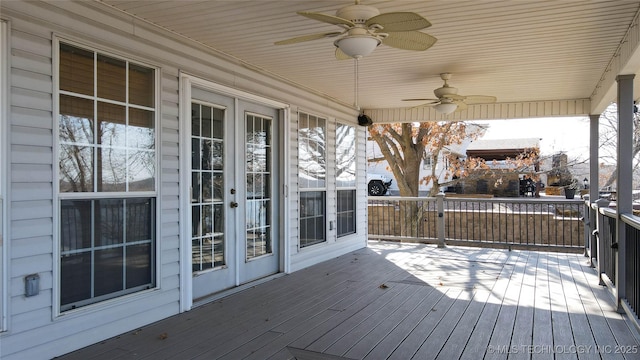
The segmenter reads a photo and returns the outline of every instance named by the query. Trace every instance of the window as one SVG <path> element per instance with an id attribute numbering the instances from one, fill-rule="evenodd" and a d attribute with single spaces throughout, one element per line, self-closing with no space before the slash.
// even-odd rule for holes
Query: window
<path id="1" fill-rule="evenodd" d="M 59 44 L 58 148 L 60 265 L 60 306 L 64 311 L 155 286 L 156 152 L 156 70 L 129 61 L 64 43 Z"/>
<path id="2" fill-rule="evenodd" d="M 298 151 L 299 155 L 299 174 L 300 204 L 300 248 L 326 241 L 326 146 L 326 119 L 307 114 L 299 113 Z"/>
<path id="3" fill-rule="evenodd" d="M 433 157 L 432 155 L 425 152 L 423 162 L 423 169 L 426 170 L 431 170 L 433 166 Z"/>
<path id="4" fill-rule="evenodd" d="M 355 127 L 341 124 L 337 124 L 336 133 L 336 177 L 337 199 L 337 236 L 340 237 L 351 234 L 356 233 L 356 163 L 355 159 L 356 153 L 356 131 Z"/>

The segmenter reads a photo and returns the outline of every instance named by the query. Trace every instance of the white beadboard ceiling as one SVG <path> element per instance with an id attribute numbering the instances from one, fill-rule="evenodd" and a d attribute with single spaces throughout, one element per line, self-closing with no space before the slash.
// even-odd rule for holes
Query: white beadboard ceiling
<path id="1" fill-rule="evenodd" d="M 461 95 L 493 95 L 502 103 L 554 100 L 591 99 L 594 110 L 602 111 L 602 104 L 615 100 L 611 94 L 612 81 L 607 82 L 607 68 L 616 65 L 618 49 L 638 32 L 634 25 L 640 6 L 640 2 L 624 0 L 597 1 L 558 0 L 550 1 L 531 0 L 467 1 L 442 0 L 401 1 L 362 0 L 362 4 L 374 6 L 382 13 L 401 11 L 416 12 L 429 20 L 433 25 L 423 31 L 439 39 L 432 48 L 421 52 L 408 51 L 382 46 L 360 61 L 359 105 L 366 109 L 406 107 L 417 104 L 400 101 L 405 98 L 432 98 L 434 89 L 443 85 L 438 73 L 449 72 L 453 74 L 450 84 L 458 88 Z M 314 1 L 304 0 L 179 0 L 100 0 L 105 4 L 192 39 L 297 83 L 349 104 L 354 104 L 354 89 L 353 60 L 335 60 L 333 42 L 330 38 L 289 45 L 275 46 L 274 42 L 296 36 L 340 30 L 340 28 L 298 15 L 297 11 L 321 12 L 334 15 L 336 10 L 354 2 L 349 0 Z M 630 54 L 614 73 L 637 73 L 640 68 L 636 54 Z"/>

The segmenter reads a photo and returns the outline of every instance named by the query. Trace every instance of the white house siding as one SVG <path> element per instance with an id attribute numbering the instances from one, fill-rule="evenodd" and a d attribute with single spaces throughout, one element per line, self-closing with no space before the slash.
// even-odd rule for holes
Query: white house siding
<path id="1" fill-rule="evenodd" d="M 2 1 L 0 5 L 0 16 L 9 22 L 11 66 L 9 74 L 10 108 L 8 119 L 9 154 L 8 205 L 9 237 L 5 243 L 8 251 L 8 293 L 4 294 L 8 310 L 6 331 L 0 334 L 0 359 L 44 359 L 66 353 L 180 312 L 180 270 L 188 267 L 180 262 L 180 215 L 180 195 L 179 73 L 183 71 L 233 88 L 291 104 L 290 123 L 283 153 L 287 176 L 284 192 L 289 212 L 284 218 L 283 233 L 288 235 L 285 242 L 290 257 L 284 260 L 286 270 L 296 270 L 366 245 L 366 228 L 362 220 L 366 215 L 364 143 L 366 133 L 356 123 L 357 112 L 350 107 L 264 74 L 253 72 L 238 61 L 124 15 L 95 2 L 47 2 Z M 56 147 L 55 130 L 53 47 L 57 37 L 158 67 L 161 81 L 158 85 L 161 99 L 159 110 L 157 147 L 159 186 L 157 193 L 157 289 L 136 293 L 60 314 L 54 300 L 57 296 L 57 206 L 55 176 L 58 166 L 54 162 Z M 358 234 L 338 239 L 330 234 L 328 242 L 298 251 L 297 122 L 298 108 L 328 118 L 330 129 L 335 129 L 335 122 L 353 124 L 358 130 Z M 32 297 L 24 297 L 24 276 L 35 273 L 40 276 L 40 294 Z M 328 220 L 335 220 L 335 203 L 328 205 Z M 335 190 L 335 180 L 328 190 Z"/>

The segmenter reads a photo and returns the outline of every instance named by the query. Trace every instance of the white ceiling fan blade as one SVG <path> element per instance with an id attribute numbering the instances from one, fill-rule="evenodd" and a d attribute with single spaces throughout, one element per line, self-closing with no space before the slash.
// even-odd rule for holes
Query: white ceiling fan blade
<path id="1" fill-rule="evenodd" d="M 425 103 L 418 105 L 410 107 L 410 109 L 413 109 L 425 107 L 432 107 L 439 104 L 440 103 L 438 100 L 437 102 L 433 102 Z"/>
<path id="2" fill-rule="evenodd" d="M 465 102 L 461 101 L 455 101 L 454 103 L 458 106 L 455 111 L 457 112 L 461 111 L 469 109 L 468 108 L 468 106 Z"/>
<path id="3" fill-rule="evenodd" d="M 385 32 L 411 31 L 420 30 L 431 26 L 431 23 L 426 19 L 418 14 L 410 12 L 394 12 L 377 15 L 367 20 L 365 24 L 368 27 L 375 24 L 381 25 L 383 27 L 382 31 Z"/>
<path id="4" fill-rule="evenodd" d="M 464 101 L 468 104 L 484 104 L 495 103 L 497 100 L 497 98 L 493 96 L 477 95 L 467 95 Z"/>
<path id="5" fill-rule="evenodd" d="M 275 42 L 274 45 L 285 45 L 303 42 L 315 40 L 324 38 L 329 37 L 334 37 L 342 34 L 344 32 L 330 32 L 326 33 L 322 33 L 306 35 L 292 38 Z"/>
<path id="6" fill-rule="evenodd" d="M 356 25 L 352 21 L 335 16 L 320 13 L 308 12 L 296 12 L 300 15 L 319 21 L 335 25 L 345 25 L 349 27 L 353 27 Z"/>
<path id="7" fill-rule="evenodd" d="M 389 32 L 387 37 L 381 40 L 383 44 L 396 48 L 407 50 L 422 51 L 426 50 L 435 44 L 437 40 L 435 37 L 418 31 L 406 31 L 404 32 Z"/>
<path id="8" fill-rule="evenodd" d="M 402 101 L 430 101 L 425 103 L 424 103 L 410 107 L 410 109 L 413 109 L 425 107 L 432 107 L 436 105 L 441 103 L 441 100 L 437 99 L 421 99 L 415 98 L 417 99 L 402 99 Z"/>
<path id="9" fill-rule="evenodd" d="M 437 102 L 441 101 L 439 99 L 427 98 L 413 98 L 409 99 L 403 99 L 400 101 L 433 101 Z"/>

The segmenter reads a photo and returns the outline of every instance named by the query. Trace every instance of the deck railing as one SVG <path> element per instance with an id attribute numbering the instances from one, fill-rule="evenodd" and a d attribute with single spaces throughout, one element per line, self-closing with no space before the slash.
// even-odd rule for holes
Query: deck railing
<path id="1" fill-rule="evenodd" d="M 640 309 L 640 217 L 636 216 L 636 209 L 631 213 L 620 213 L 605 199 L 600 199 L 592 202 L 587 199 L 584 206 L 590 213 L 590 226 L 588 230 L 597 236 L 590 236 L 591 243 L 585 246 L 586 254 L 590 256 L 592 265 L 597 269 L 602 285 L 606 285 L 608 290 L 616 300 L 618 310 L 626 313 L 640 330 L 640 320 L 638 316 Z"/>
<path id="2" fill-rule="evenodd" d="M 624 223 L 627 241 L 625 259 L 626 257 L 626 276 L 625 280 L 626 288 L 626 298 L 627 304 L 636 315 L 639 313 L 640 307 L 640 222 L 637 217 L 622 215 L 621 219 Z"/>
<path id="3" fill-rule="evenodd" d="M 614 210 L 607 208 L 599 208 L 598 230 L 599 244 L 600 245 L 599 260 L 600 270 L 602 274 L 606 275 L 607 280 L 611 282 L 612 286 L 615 286 L 616 282 L 616 271 L 617 267 L 616 250 L 614 248 L 617 244 L 616 214 Z"/>
<path id="4" fill-rule="evenodd" d="M 582 220 L 584 212 L 583 201 L 579 200 L 554 199 L 488 198 L 448 198 L 441 196 L 428 198 L 396 197 L 369 198 L 369 238 L 388 240 L 455 244 L 512 247 L 531 247 L 568 250 L 584 250 L 584 228 Z"/>

